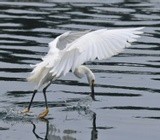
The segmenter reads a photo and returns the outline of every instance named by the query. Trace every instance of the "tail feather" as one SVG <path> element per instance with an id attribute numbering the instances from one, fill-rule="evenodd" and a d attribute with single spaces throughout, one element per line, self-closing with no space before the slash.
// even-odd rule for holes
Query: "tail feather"
<path id="1" fill-rule="evenodd" d="M 35 67 L 32 71 L 30 75 L 27 79 L 27 81 L 32 82 L 38 84 L 39 84 L 39 83 L 42 79 L 46 73 L 46 68 L 47 70 L 46 65 L 46 64 L 43 60 L 43 62 L 41 62 L 35 66 Z"/>
<path id="2" fill-rule="evenodd" d="M 32 72 L 31 74 L 27 79 L 27 81 L 31 82 L 36 83 L 38 84 L 41 78 L 41 76 L 44 70 L 44 68 L 42 68 L 38 71 Z"/>

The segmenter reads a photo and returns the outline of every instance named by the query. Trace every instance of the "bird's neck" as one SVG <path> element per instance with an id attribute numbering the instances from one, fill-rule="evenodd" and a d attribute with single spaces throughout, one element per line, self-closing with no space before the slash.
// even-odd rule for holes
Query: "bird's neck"
<path id="1" fill-rule="evenodd" d="M 77 68 L 76 69 L 74 73 L 78 78 L 81 78 L 85 76 L 86 74 L 86 76 L 90 85 L 91 81 L 95 80 L 95 77 L 92 71 L 87 67 L 83 65 L 82 65 Z"/>
<path id="2" fill-rule="evenodd" d="M 88 67 L 84 66 L 83 65 L 85 73 L 87 77 L 88 78 L 94 80 L 95 80 L 95 77 L 93 73 Z"/>

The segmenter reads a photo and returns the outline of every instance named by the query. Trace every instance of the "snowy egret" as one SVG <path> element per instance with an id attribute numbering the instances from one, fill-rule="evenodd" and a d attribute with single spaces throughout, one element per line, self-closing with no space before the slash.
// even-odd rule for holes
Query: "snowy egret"
<path id="1" fill-rule="evenodd" d="M 92 61 L 96 59 L 100 60 L 110 58 L 110 57 L 119 53 L 125 48 L 130 46 L 130 43 L 136 41 L 136 39 L 140 37 L 139 34 L 142 34 L 141 28 L 116 29 L 112 30 L 102 29 L 94 31 L 86 31 L 74 32 L 70 31 L 66 32 L 59 36 L 49 43 L 49 51 L 46 56 L 43 57 L 41 62 L 37 64 L 31 66 L 34 68 L 30 75 L 27 79 L 28 81 L 36 83 L 37 85 L 34 91 L 30 102 L 28 108 L 21 112 L 25 113 L 29 112 L 33 100 L 35 95 L 40 88 L 43 87 L 43 91 L 45 102 L 46 110 L 39 114 L 39 118 L 43 118 L 47 115 L 49 111 L 48 107 L 46 94 L 46 90 L 50 85 L 54 81 L 60 77 L 66 75 L 70 70 L 79 78 L 86 76 L 89 84 L 91 88 L 91 96 L 93 100 L 95 100 L 94 89 L 95 77 L 92 71 L 87 67 L 81 64 L 88 61 Z"/>

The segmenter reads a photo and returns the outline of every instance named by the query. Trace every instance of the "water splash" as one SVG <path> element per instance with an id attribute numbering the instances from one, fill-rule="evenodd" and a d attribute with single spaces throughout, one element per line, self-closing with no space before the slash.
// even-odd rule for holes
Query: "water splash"
<path id="1" fill-rule="evenodd" d="M 92 99 L 90 96 L 85 96 L 87 97 L 82 98 L 75 103 L 76 102 L 72 103 L 72 105 L 62 110 L 65 111 L 69 112 L 74 111 L 78 112 L 79 115 L 85 117 L 86 119 L 86 117 L 90 119 L 92 119 L 92 117 L 94 113 L 91 109 L 90 111 L 90 107 L 91 105 L 93 100 Z"/>
<path id="2" fill-rule="evenodd" d="M 78 99 L 72 99 L 72 103 L 71 100 L 69 100 L 70 104 L 68 105 L 66 109 L 62 110 L 64 111 L 68 111 L 81 110 L 85 110 L 90 108 L 92 102 L 92 98 L 89 96 L 87 96 L 83 98 L 76 100 Z M 68 102 L 67 100 L 66 103 Z"/>
<path id="3" fill-rule="evenodd" d="M 77 104 L 76 106 L 77 108 L 81 108 L 88 109 L 90 107 L 93 100 L 92 100 L 91 96 L 87 96 L 85 97 L 80 99 Z"/>
<path id="4" fill-rule="evenodd" d="M 37 118 L 35 114 L 31 113 L 29 113 L 25 114 L 21 112 L 18 108 L 14 107 L 6 107 L 8 108 L 4 108 L 6 109 L 1 112 L 3 112 L 3 116 L 2 120 L 5 121 L 16 122 L 20 121 L 21 122 L 25 121 L 23 122 L 30 121 Z"/>

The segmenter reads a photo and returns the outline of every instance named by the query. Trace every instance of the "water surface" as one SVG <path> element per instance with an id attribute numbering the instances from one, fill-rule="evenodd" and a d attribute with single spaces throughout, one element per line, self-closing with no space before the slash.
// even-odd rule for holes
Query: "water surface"
<path id="1" fill-rule="evenodd" d="M 149 139 L 159 140 L 160 120 L 160 69 L 159 59 L 160 55 L 160 1 L 148 0 L 142 2 L 138 1 L 122 0 L 115 0 L 111 2 L 105 0 L 79 1 L 73 0 L 51 1 L 47 0 L 31 1 L 16 1 L 7 0 L 0 3 L 0 125 L 0 139 L 5 140 L 26 140 L 47 139 L 52 140 L 56 139 L 69 140 L 93 140 L 97 139 L 102 140 L 110 139 L 115 140 L 132 140 L 139 139 L 151 140 Z M 32 95 L 34 85 L 25 80 L 31 70 L 30 65 L 41 61 L 41 57 L 47 53 L 48 49 L 48 43 L 57 36 L 66 31 L 79 31 L 89 29 L 93 30 L 102 28 L 106 28 L 110 29 L 114 28 L 137 27 L 145 26 L 144 33 L 141 38 L 129 48 L 122 53 L 108 60 L 89 62 L 86 65 L 95 73 L 96 79 L 96 98 L 98 101 L 92 102 L 88 95 L 90 91 L 86 78 L 79 80 L 71 73 L 56 81 L 53 85 L 49 87 L 47 95 L 50 111 L 48 117 L 44 120 L 37 119 L 37 115 L 44 109 L 44 101 L 42 92 L 37 93 L 32 109 L 33 113 L 29 116 L 25 116 L 20 113 L 28 104 Z"/>

